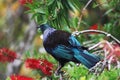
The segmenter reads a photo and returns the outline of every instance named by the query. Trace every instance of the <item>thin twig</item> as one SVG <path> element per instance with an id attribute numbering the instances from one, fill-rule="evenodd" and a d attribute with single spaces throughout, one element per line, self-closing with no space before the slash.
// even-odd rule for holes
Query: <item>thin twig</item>
<path id="1" fill-rule="evenodd" d="M 63 80 L 62 73 L 60 73 L 60 77 L 59 80 Z"/>
<path id="2" fill-rule="evenodd" d="M 91 40 L 87 41 L 84 41 L 83 44 L 84 45 L 93 43 L 95 40 Z"/>
<path id="3" fill-rule="evenodd" d="M 73 32 L 73 35 L 76 36 L 80 34 L 87 33 L 89 33 L 93 32 L 102 34 L 106 35 L 106 36 L 111 38 L 112 39 L 117 43 L 120 45 L 120 41 L 112 35 L 109 33 L 99 30 L 82 30 L 84 31 L 79 31 Z"/>
<path id="4" fill-rule="evenodd" d="M 120 66 L 120 61 L 117 61 L 117 67 L 119 70 Z"/>
<path id="5" fill-rule="evenodd" d="M 103 53 L 103 50 L 97 50 L 99 51 L 94 51 L 93 54 L 99 54 Z"/>
<path id="6" fill-rule="evenodd" d="M 81 13 L 80 18 L 79 16 L 78 26 L 76 27 L 79 27 L 81 22 L 84 10 L 86 10 L 86 9 L 88 6 L 92 1 L 93 0 L 89 0 L 82 10 Z"/>
<path id="7" fill-rule="evenodd" d="M 89 50 L 91 50 L 95 48 L 101 44 L 103 43 L 100 42 L 96 44 L 88 49 Z"/>

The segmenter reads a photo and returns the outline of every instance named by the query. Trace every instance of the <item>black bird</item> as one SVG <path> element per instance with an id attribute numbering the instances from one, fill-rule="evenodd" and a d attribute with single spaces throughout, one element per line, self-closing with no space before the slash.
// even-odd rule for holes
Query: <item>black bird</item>
<path id="1" fill-rule="evenodd" d="M 57 30 L 53 28 L 49 25 L 48 24 L 44 24 L 37 27 L 40 28 L 43 34 L 43 45 L 46 51 L 50 54 L 58 61 L 59 61 L 59 65 L 56 71 L 57 75 L 58 74 L 62 71 L 60 71 L 61 69 L 67 62 L 72 61 L 76 63 L 81 63 L 87 67 L 89 69 L 95 65 L 96 63 L 100 61 L 100 58 L 94 54 L 89 53 L 78 41 L 75 37 L 68 32 L 60 30 Z"/>

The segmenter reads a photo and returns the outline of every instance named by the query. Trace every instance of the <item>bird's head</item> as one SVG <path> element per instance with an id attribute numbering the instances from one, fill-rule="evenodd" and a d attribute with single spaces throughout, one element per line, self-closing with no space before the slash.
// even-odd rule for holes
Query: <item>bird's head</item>
<path id="1" fill-rule="evenodd" d="M 42 24 L 41 26 L 40 24 L 37 28 L 37 29 L 42 31 L 42 34 L 46 29 L 50 28 L 50 25 L 46 24 Z"/>

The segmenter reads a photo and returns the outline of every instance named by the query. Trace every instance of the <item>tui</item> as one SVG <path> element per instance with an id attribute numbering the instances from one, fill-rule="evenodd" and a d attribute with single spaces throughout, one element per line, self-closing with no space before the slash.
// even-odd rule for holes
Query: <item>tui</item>
<path id="1" fill-rule="evenodd" d="M 87 67 L 89 69 L 95 65 L 96 63 L 100 61 L 100 58 L 94 54 L 90 54 L 85 47 L 82 46 L 75 37 L 68 32 L 60 30 L 57 30 L 51 27 L 51 26 L 47 24 L 43 24 L 39 26 L 36 28 L 40 28 L 43 34 L 43 45 L 46 51 L 50 54 L 58 61 L 59 61 L 59 65 L 56 71 L 56 74 L 58 74 L 63 71 L 60 71 L 63 66 L 68 62 L 71 61 L 77 63 L 81 63 Z"/>

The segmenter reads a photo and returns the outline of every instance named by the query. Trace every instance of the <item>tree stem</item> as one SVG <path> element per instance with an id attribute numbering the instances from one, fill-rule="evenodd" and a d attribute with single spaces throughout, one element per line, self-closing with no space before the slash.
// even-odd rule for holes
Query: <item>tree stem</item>
<path id="1" fill-rule="evenodd" d="M 82 30 L 84 31 L 79 31 L 73 32 L 73 36 L 74 34 L 76 36 L 80 34 L 93 32 L 102 34 L 106 35 L 106 36 L 111 38 L 112 39 L 117 43 L 120 45 L 120 41 L 112 35 L 109 33 L 99 30 Z"/>
<path id="2" fill-rule="evenodd" d="M 81 15 L 80 15 L 77 28 L 79 27 L 83 16 L 83 13 L 91 2 L 93 1 L 91 0 L 89 0 L 82 10 L 81 13 Z"/>

